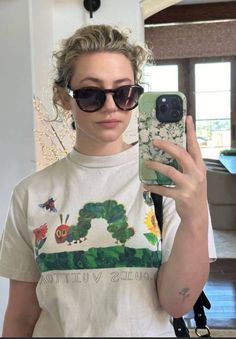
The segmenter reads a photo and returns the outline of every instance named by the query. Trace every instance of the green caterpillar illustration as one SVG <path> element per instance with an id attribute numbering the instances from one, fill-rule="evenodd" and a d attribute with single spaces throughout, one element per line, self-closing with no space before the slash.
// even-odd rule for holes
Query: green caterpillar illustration
<path id="1" fill-rule="evenodd" d="M 61 225 L 56 228 L 55 234 L 55 238 L 57 243 L 64 243 L 66 240 L 70 246 L 72 242 L 77 243 L 77 241 L 81 242 L 85 240 L 89 230 L 91 227 L 91 223 L 92 219 L 99 218 L 105 219 L 108 224 L 107 230 L 111 233 L 113 238 L 116 239 L 116 243 L 120 243 L 124 245 L 126 241 L 134 235 L 134 229 L 128 225 L 126 213 L 125 209 L 123 205 L 119 204 L 114 200 L 108 200 L 102 203 L 88 203 L 84 205 L 83 209 L 80 210 L 77 224 L 69 226 L 66 224 L 70 215 L 66 215 L 65 224 L 62 220 L 62 215 L 60 215 L 61 219 Z"/>

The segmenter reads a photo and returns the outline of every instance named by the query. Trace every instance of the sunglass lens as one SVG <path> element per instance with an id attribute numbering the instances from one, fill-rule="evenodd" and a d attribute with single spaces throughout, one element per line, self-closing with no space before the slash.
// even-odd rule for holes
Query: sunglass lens
<path id="1" fill-rule="evenodd" d="M 138 103 L 139 96 L 142 94 L 143 90 L 141 86 L 122 86 L 124 87 L 120 87 L 116 92 L 114 96 L 115 101 L 118 107 L 122 109 L 123 110 L 130 110 L 136 107 Z"/>
<path id="2" fill-rule="evenodd" d="M 100 109 L 103 105 L 106 99 L 105 94 L 102 90 L 93 88 L 85 88 L 78 90 L 76 97 L 76 101 L 79 107 L 83 110 L 87 112 L 93 112 Z"/>

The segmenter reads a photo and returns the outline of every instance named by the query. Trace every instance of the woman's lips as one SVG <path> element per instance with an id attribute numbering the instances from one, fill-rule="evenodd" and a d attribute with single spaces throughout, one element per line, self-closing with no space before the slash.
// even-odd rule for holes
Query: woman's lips
<path id="1" fill-rule="evenodd" d="M 109 129 L 110 128 L 115 128 L 120 122 L 117 120 L 103 120 L 105 121 L 101 121 L 97 123 L 97 124 L 101 126 Z"/>

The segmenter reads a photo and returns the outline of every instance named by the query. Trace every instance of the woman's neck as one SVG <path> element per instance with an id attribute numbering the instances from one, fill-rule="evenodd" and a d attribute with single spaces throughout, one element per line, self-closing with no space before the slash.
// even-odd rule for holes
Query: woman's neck
<path id="1" fill-rule="evenodd" d="M 81 142 L 77 141 L 76 142 L 74 148 L 76 150 L 81 153 L 86 155 L 97 156 L 106 156 L 115 154 L 120 153 L 132 147 L 132 145 L 126 143 L 122 140 L 118 143 L 117 141 L 113 142 L 105 143 L 97 143 L 96 145 L 87 143 L 85 144 Z"/>

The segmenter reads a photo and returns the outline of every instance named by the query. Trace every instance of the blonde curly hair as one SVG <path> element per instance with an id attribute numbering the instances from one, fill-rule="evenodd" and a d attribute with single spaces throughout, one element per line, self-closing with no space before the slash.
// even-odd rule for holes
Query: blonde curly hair
<path id="1" fill-rule="evenodd" d="M 120 53 L 126 56 L 130 60 L 134 74 L 134 79 L 136 83 L 140 82 L 142 74 L 142 68 L 145 63 L 152 60 L 152 54 L 150 49 L 145 44 L 137 43 L 133 43 L 129 41 L 129 32 L 120 30 L 116 27 L 109 25 L 99 24 L 101 25 L 88 25 L 76 30 L 72 36 L 61 41 L 60 49 L 54 52 L 53 55 L 55 70 L 55 76 L 53 82 L 53 104 L 57 111 L 57 106 L 61 106 L 59 93 L 61 89 L 65 89 L 69 84 L 74 71 L 74 66 L 77 59 L 81 54 L 97 52 L 109 52 Z"/>

